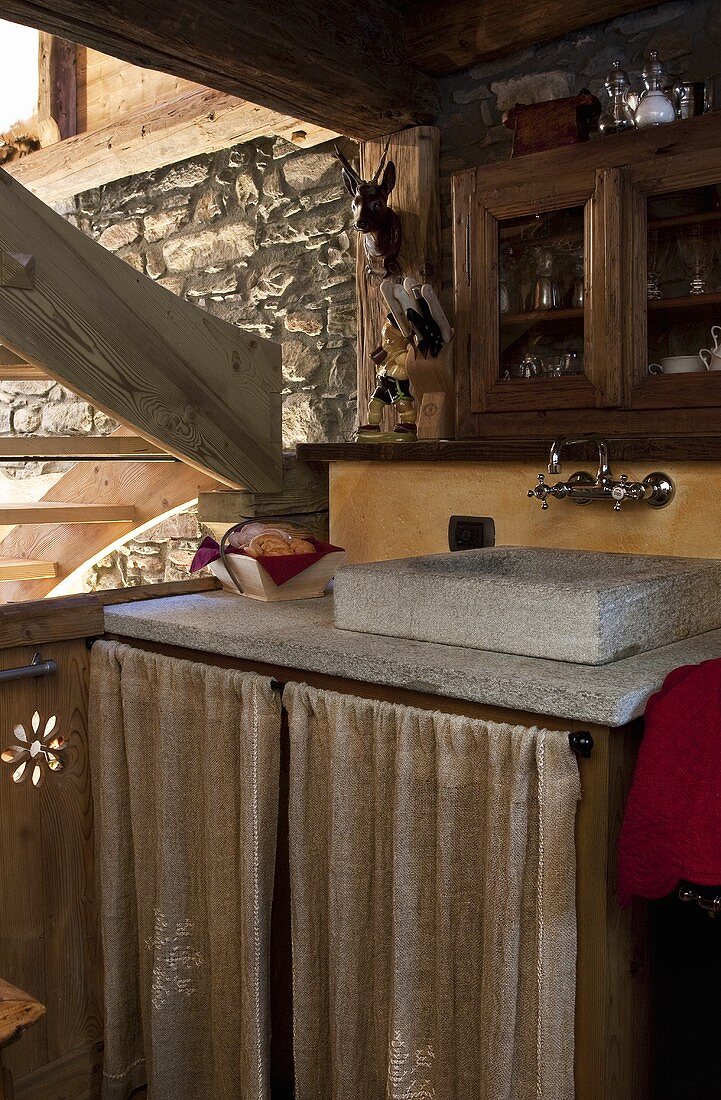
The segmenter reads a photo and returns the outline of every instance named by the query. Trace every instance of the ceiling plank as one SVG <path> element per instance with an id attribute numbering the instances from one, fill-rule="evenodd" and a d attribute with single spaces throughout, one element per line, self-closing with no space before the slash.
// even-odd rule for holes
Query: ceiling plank
<path id="1" fill-rule="evenodd" d="M 267 135 L 281 136 L 305 149 L 338 136 L 336 131 L 303 122 L 211 89 L 203 89 L 184 94 L 169 102 L 156 104 L 91 132 L 77 135 L 6 164 L 6 170 L 45 202 L 52 203 L 106 183 L 166 166 L 199 154 L 213 152 Z"/>
<path id="2" fill-rule="evenodd" d="M 360 139 L 380 136 L 414 124 L 432 121 L 438 108 L 438 90 L 434 80 L 419 72 L 403 45 L 403 18 L 381 0 L 286 0 L 281 4 L 258 0 L 235 0 L 221 4 L 214 0 L 125 0 L 122 4 L 90 5 L 84 0 L 3 0 L 3 17 L 79 42 L 138 65 L 162 70 Z"/>
<path id="3" fill-rule="evenodd" d="M 509 4 L 507 0 L 479 0 L 475 3 L 464 0 L 422 0 L 411 4 L 404 1 L 399 5 L 412 13 L 412 45 L 414 62 L 423 71 L 437 75 L 452 73 L 466 68 L 479 61 L 505 55 L 522 48 L 551 40 L 588 25 L 606 21 L 655 5 L 658 0 L 563 0 L 534 0 L 521 5 Z"/>

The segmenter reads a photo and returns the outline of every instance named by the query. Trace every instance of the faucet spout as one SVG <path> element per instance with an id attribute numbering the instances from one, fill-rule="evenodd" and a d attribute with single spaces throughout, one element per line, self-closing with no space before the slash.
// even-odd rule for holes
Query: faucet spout
<path id="1" fill-rule="evenodd" d="M 560 437 L 553 442 L 550 449 L 548 465 L 548 473 L 556 475 L 561 472 L 561 466 L 562 454 L 565 447 L 587 443 L 592 443 L 596 445 L 598 452 L 598 466 L 596 478 L 597 484 L 601 484 L 610 479 L 611 475 L 609 464 L 608 446 L 605 440 L 592 434 L 575 438 L 567 437 Z"/>

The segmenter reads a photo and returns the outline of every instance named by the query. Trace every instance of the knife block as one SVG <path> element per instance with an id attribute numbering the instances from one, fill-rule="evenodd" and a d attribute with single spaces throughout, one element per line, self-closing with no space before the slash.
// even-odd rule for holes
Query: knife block
<path id="1" fill-rule="evenodd" d="M 412 391 L 418 407 L 417 434 L 419 440 L 432 440 L 455 437 L 455 396 L 453 358 L 453 337 L 435 359 L 418 357 L 413 349 L 409 351 L 406 363 Z"/>

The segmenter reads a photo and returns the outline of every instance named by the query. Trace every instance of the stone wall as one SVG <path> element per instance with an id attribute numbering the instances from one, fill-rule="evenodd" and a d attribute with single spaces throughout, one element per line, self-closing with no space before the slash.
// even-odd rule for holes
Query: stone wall
<path id="1" fill-rule="evenodd" d="M 112 184 L 76 197 L 75 210 L 68 215 L 80 228 L 150 278 L 216 316 L 279 342 L 283 345 L 284 395 L 283 411 L 284 445 L 291 447 L 297 442 L 347 438 L 352 432 L 355 383 L 355 328 L 354 243 L 349 227 L 351 207 L 330 145 L 303 152 L 285 141 L 268 138 Z"/>

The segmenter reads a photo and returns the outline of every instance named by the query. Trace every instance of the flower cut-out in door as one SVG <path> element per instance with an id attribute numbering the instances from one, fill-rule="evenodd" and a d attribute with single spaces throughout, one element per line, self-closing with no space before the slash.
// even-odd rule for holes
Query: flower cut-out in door
<path id="1" fill-rule="evenodd" d="M 35 710 L 31 720 L 31 736 L 22 724 L 17 724 L 14 728 L 15 743 L 0 754 L 2 762 L 13 767 L 12 778 L 14 783 L 21 783 L 30 776 L 34 787 L 40 787 L 45 777 L 45 767 L 54 772 L 61 771 L 64 765 L 61 754 L 67 746 L 66 739 L 55 732 L 57 721 L 56 715 L 52 715 L 47 719 L 43 733 L 39 734 L 41 721 L 39 713 Z"/>

